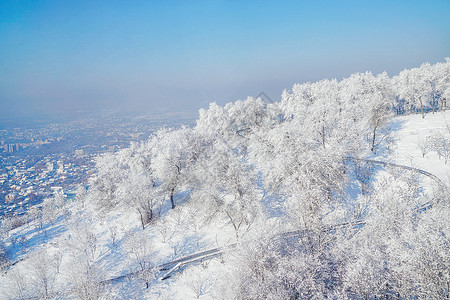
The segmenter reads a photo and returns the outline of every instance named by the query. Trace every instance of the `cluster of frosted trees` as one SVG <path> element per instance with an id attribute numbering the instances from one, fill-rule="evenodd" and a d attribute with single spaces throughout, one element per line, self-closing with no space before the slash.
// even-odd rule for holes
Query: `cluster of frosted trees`
<path id="1" fill-rule="evenodd" d="M 418 143 L 418 147 L 421 152 L 424 158 L 428 152 L 435 152 L 438 156 L 440 160 L 442 157 L 446 165 L 450 157 L 450 130 L 434 130 L 432 133 L 424 138 L 419 138 Z"/>
<path id="2" fill-rule="evenodd" d="M 176 130 L 162 130 L 146 143 L 137 144 L 113 154 L 107 154 L 97 159 L 98 173 L 91 181 L 88 199 L 100 209 L 106 211 L 117 209 L 133 209 L 143 229 L 149 224 L 159 219 L 165 210 L 175 208 L 178 202 L 198 202 L 201 209 L 198 218 L 206 219 L 216 216 L 228 220 L 238 236 L 242 228 L 249 224 L 252 218 L 260 214 L 259 202 L 255 187 L 256 175 L 254 167 L 247 161 L 243 160 L 242 145 L 231 146 L 232 138 L 217 139 L 219 132 L 209 133 L 197 128 L 183 128 Z M 235 130 L 225 130 L 221 134 L 234 134 Z M 185 197 L 174 197 L 177 195 L 185 195 Z"/>
<path id="3" fill-rule="evenodd" d="M 224 275 L 224 289 L 217 294 L 229 299 L 245 296 L 251 299 L 272 298 L 286 299 L 321 298 L 327 296 L 364 298 L 381 297 L 408 297 L 439 298 L 449 294 L 450 273 L 449 214 L 448 191 L 441 185 L 432 193 L 424 194 L 415 173 L 387 170 L 374 180 L 374 166 L 348 159 L 389 148 L 389 129 L 385 126 L 394 113 L 419 112 L 445 110 L 450 90 L 450 59 L 443 63 L 423 64 L 420 68 L 405 70 L 391 79 L 385 73 L 375 76 L 370 73 L 357 73 L 341 81 L 329 80 L 295 85 L 290 92 L 284 91 L 281 103 L 268 104 L 258 99 L 250 98 L 219 106 L 213 103 L 207 110 L 201 110 L 195 127 L 175 130 L 161 130 L 148 141 L 97 159 L 98 173 L 91 181 L 90 198 L 100 208 L 109 210 L 124 206 L 135 209 L 142 228 L 160 218 L 163 210 L 176 207 L 175 195 L 190 195 L 177 200 L 198 207 L 196 218 L 204 220 L 222 219 L 233 228 L 241 249 L 227 261 L 229 273 Z M 358 198 L 348 196 L 348 184 L 356 179 L 360 188 Z M 275 216 L 279 226 L 267 225 L 269 216 Z M 421 204 L 431 202 L 432 208 L 420 209 Z M 236 288 L 229 290 L 230 279 Z M 296 232 L 287 237 L 284 232 Z"/>
<path id="4" fill-rule="evenodd" d="M 391 145 L 388 122 L 394 113 L 421 112 L 445 110 L 450 90 L 450 59 L 445 62 L 403 71 L 392 79 L 385 73 L 375 76 L 370 73 L 358 73 L 342 80 L 325 80 L 295 85 L 291 90 L 283 93 L 281 102 L 267 104 L 260 99 L 250 98 L 222 106 L 212 103 L 208 109 L 201 109 L 195 127 L 159 131 L 146 142 L 133 144 L 129 148 L 97 157 L 97 173 L 91 178 L 88 191 L 81 190 L 78 199 L 84 205 L 95 208 L 101 214 L 131 210 L 135 212 L 136 222 L 144 229 L 162 222 L 167 211 L 174 208 L 195 207 L 195 217 L 202 224 L 224 224 L 234 231 L 238 246 L 224 258 L 226 269 L 213 292 L 217 298 L 276 299 L 298 299 L 400 297 L 441 298 L 449 295 L 450 271 L 449 193 L 446 187 L 437 184 L 434 190 L 425 194 L 420 187 L 420 179 L 413 171 L 385 170 L 376 176 L 374 166 L 356 159 L 372 152 L 382 153 Z M 75 224 L 71 258 L 83 276 L 66 275 L 68 287 L 77 297 L 87 299 L 95 298 L 100 294 L 99 275 L 95 262 L 99 255 L 95 237 L 88 227 Z M 128 247 L 137 259 L 147 286 L 150 279 L 144 276 L 150 267 L 149 261 L 141 253 L 147 245 L 136 235 L 129 238 Z M 40 281 L 41 295 L 48 296 L 46 281 Z M 21 280 L 17 280 L 16 288 L 19 292 Z M 60 269 L 54 268 L 50 272 L 57 273 Z M 111 230 L 113 245 L 115 233 Z"/>
<path id="5" fill-rule="evenodd" d="M 445 110 L 447 107 L 447 100 L 450 96 L 449 82 L 450 70 L 449 66 L 450 62 L 448 57 L 445 62 L 432 65 L 428 63 L 423 64 L 418 68 L 406 69 L 396 76 L 392 78 L 393 83 L 399 101 L 396 104 L 396 109 L 398 113 L 412 112 L 420 112 L 423 118 L 427 111 Z"/>

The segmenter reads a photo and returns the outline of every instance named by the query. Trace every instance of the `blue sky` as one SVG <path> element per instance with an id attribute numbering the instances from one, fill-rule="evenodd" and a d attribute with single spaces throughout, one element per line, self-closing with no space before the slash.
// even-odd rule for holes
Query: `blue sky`
<path id="1" fill-rule="evenodd" d="M 13 118 L 27 116 L 51 116 L 105 110 L 151 112 L 178 111 L 194 111 L 214 101 L 220 104 L 257 95 L 263 91 L 275 100 L 279 99 L 283 89 L 290 89 L 294 83 L 330 78 L 340 79 L 353 73 L 369 70 L 377 74 L 386 70 L 391 76 L 406 68 L 418 66 L 423 62 L 435 63 L 450 55 L 450 1 L 173 1 L 11 1 L 0 1 L 0 118 Z"/>

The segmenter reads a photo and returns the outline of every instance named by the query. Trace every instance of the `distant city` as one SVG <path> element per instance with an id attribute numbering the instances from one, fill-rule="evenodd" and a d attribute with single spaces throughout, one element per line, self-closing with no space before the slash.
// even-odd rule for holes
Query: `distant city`
<path id="1" fill-rule="evenodd" d="M 22 127 L 6 127 L 0 130 L 0 216 L 22 215 L 32 206 L 39 204 L 44 199 L 59 193 L 67 197 L 74 197 L 78 186 L 87 184 L 89 176 L 94 173 L 94 158 L 101 153 L 112 152 L 127 146 L 132 142 L 146 141 L 150 135 L 162 127 L 178 127 L 182 125 L 191 125 L 197 115 L 193 113 L 173 113 L 147 116 L 114 116 L 54 122 L 29 122 Z"/>

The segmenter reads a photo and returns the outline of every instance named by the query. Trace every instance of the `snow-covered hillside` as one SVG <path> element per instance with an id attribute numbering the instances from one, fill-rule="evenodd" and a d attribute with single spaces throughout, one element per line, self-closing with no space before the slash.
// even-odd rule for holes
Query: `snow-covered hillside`
<path id="1" fill-rule="evenodd" d="M 450 205 L 449 182 L 450 162 L 446 162 L 450 152 L 449 112 L 444 97 L 450 90 L 450 61 L 432 66 L 424 64 L 420 69 L 406 70 L 392 79 L 385 73 L 375 76 L 370 73 L 355 74 L 341 81 L 331 80 L 300 84 L 283 93 L 281 102 L 268 104 L 259 99 L 249 98 L 222 106 L 212 103 L 208 109 L 201 110 L 195 126 L 160 130 L 147 141 L 96 158 L 97 171 L 90 180 L 88 189 L 80 185 L 75 200 L 57 196 L 45 200 L 42 207 L 33 210 L 25 217 L 2 220 L 2 239 L 6 258 L 0 283 L 0 298 L 11 299 L 35 298 L 78 299 L 322 299 L 327 297 L 335 299 L 388 297 L 429 299 L 448 296 L 450 277 Z M 418 97 L 414 94 L 423 83 L 433 78 L 440 84 Z M 418 112 L 410 115 L 393 115 L 406 111 Z"/>
<path id="2" fill-rule="evenodd" d="M 438 112 L 434 114 L 428 113 L 424 119 L 419 115 L 402 116 L 396 117 L 394 121 L 398 127 L 395 133 L 396 144 L 394 152 L 391 157 L 393 162 L 418 168 L 428 171 L 437 176 L 448 185 L 450 185 L 450 146 L 448 142 L 450 134 L 450 111 Z M 433 139 L 438 143 L 442 140 L 442 144 L 438 145 L 439 150 L 434 149 L 433 145 Z M 445 144 L 444 140 L 447 140 L 447 144 Z M 445 156 L 447 156 L 447 164 Z"/>

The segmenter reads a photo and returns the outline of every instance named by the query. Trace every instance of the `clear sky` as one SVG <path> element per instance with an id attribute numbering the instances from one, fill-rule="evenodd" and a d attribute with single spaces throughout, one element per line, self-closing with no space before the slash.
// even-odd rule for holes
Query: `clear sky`
<path id="1" fill-rule="evenodd" d="M 274 100 L 278 100 L 283 89 L 290 89 L 294 83 L 330 78 L 343 78 L 355 72 L 371 71 L 376 74 L 386 70 L 391 76 L 406 68 L 418 66 L 423 62 L 437 63 L 450 55 L 450 0 L 400 1 L 344 1 L 78 1 L 38 1 L 2 0 L 0 4 L 0 118 L 11 118 L 27 116 L 50 116 L 80 112 L 109 110 L 151 112 L 178 111 L 194 111 L 214 101 L 220 104 L 257 95 L 263 91 Z"/>

